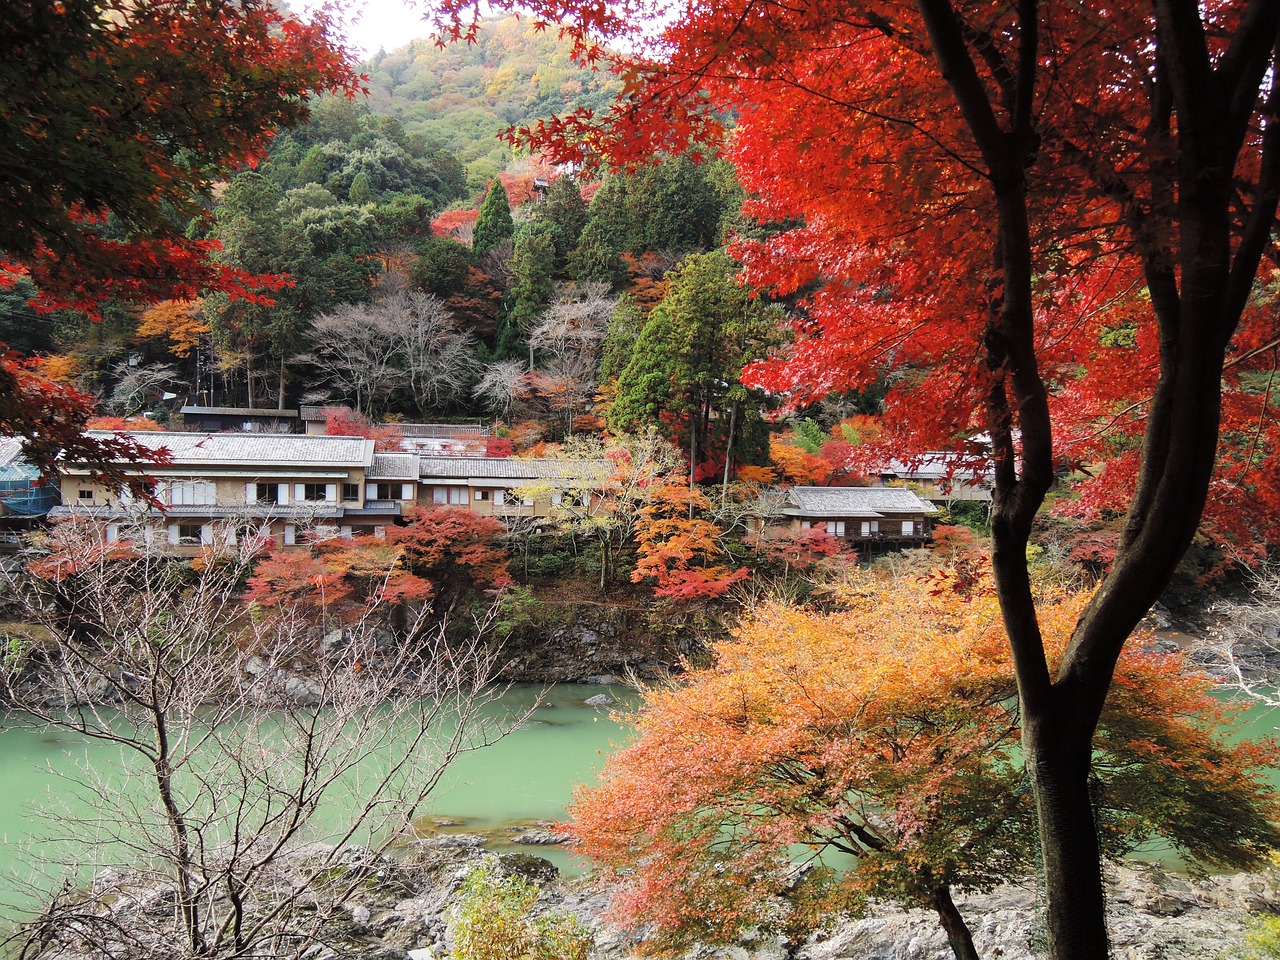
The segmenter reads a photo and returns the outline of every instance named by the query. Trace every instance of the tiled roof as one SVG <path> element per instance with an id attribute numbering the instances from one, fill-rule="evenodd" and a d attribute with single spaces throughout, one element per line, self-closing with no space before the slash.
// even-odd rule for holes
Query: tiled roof
<path id="1" fill-rule="evenodd" d="M 933 479 L 952 479 L 957 482 L 991 482 L 992 471 L 989 465 L 975 464 L 974 459 L 961 454 L 945 452 L 929 452 L 916 459 L 906 461 L 891 460 L 881 466 L 880 472 L 906 478 Z"/>
<path id="2" fill-rule="evenodd" d="M 342 437 L 240 433 L 156 432 L 118 434 L 152 451 L 167 449 L 171 455 L 171 466 L 259 466 L 360 467 L 369 465 L 373 456 L 373 441 L 358 437 Z M 100 438 L 113 436 L 110 432 L 94 431 L 89 435 Z"/>
<path id="3" fill-rule="evenodd" d="M 366 471 L 366 480 L 403 480 L 416 481 L 419 476 L 419 458 L 417 454 L 403 453 L 387 453 L 379 452 L 374 454 L 372 464 Z"/>
<path id="4" fill-rule="evenodd" d="M 571 480 L 602 481 L 610 470 L 609 462 L 601 460 L 564 460 L 548 458 L 537 459 L 465 457 L 443 456 L 439 457 L 421 456 L 420 461 L 420 477 L 425 481 L 432 479 L 465 480 L 470 481 L 505 480 L 524 482 L 540 480 L 567 481 Z"/>
<path id="5" fill-rule="evenodd" d="M 888 514 L 928 514 L 936 512 L 936 507 L 904 488 L 868 487 L 794 487 L 787 491 L 788 505 L 783 509 L 786 514 L 804 517 L 875 518 Z"/>

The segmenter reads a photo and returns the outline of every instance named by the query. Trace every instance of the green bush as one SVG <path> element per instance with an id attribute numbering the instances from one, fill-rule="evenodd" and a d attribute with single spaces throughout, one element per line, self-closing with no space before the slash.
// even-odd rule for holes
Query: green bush
<path id="1" fill-rule="evenodd" d="M 452 911 L 455 960 L 586 960 L 592 941 L 591 934 L 575 916 L 544 916 L 534 919 L 530 915 L 539 895 L 539 886 L 521 877 L 502 874 L 494 861 L 488 860 L 470 871 L 463 883 Z"/>

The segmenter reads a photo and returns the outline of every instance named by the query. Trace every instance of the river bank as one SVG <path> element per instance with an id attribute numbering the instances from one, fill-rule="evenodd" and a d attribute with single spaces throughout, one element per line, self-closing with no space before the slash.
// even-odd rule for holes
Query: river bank
<path id="1" fill-rule="evenodd" d="M 411 848 L 403 858 L 385 857 L 354 846 L 332 855 L 339 879 L 358 878 L 351 895 L 325 922 L 322 933 L 301 955 L 316 960 L 446 960 L 453 948 L 452 910 L 464 879 L 488 854 L 471 847 L 442 846 L 431 841 Z M 1251 913 L 1280 910 L 1280 889 L 1273 874 L 1222 876 L 1192 881 L 1154 866 L 1113 869 L 1107 885 L 1114 960 L 1220 960 L 1242 946 Z M 750 937 L 730 946 L 696 948 L 685 955 L 700 960 L 949 960 L 951 953 L 934 914 L 875 903 L 865 917 L 833 919 L 829 929 L 789 951 L 774 937 Z M 607 918 L 608 893 L 590 877 L 563 878 L 548 861 L 522 853 L 497 856 L 497 872 L 527 878 L 541 887 L 533 914 L 576 916 L 591 934 L 590 960 L 624 960 L 641 944 L 612 926 Z M 1035 960 L 1037 898 L 1033 883 L 1004 885 L 988 893 L 956 897 L 982 957 L 1004 960 Z M 97 877 L 98 910 L 109 913 L 111 926 L 130 929 L 172 922 L 173 891 L 155 885 L 139 887 L 124 873 Z M 101 944 L 80 944 L 64 940 L 56 952 L 34 956 L 72 960 L 101 955 Z M 331 856 L 332 851 L 313 848 L 298 857 Z"/>

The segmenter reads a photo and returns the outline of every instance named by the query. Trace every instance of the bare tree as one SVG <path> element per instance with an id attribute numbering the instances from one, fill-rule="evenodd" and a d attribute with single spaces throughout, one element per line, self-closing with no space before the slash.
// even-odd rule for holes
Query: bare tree
<path id="1" fill-rule="evenodd" d="M 599 370 L 599 354 L 619 298 L 608 295 L 610 288 L 607 283 L 592 281 L 559 288 L 548 309 L 529 335 L 530 350 L 537 351 L 539 360 L 535 382 L 551 413 L 560 420 L 563 435 L 571 434 L 573 417 L 585 412 L 595 392 Z"/>
<path id="2" fill-rule="evenodd" d="M 1250 582 L 1250 595 L 1247 601 L 1226 601 L 1214 604 L 1211 610 L 1216 623 L 1204 650 L 1212 668 L 1222 673 L 1225 683 L 1270 706 L 1280 706 L 1280 567 L 1272 565 L 1253 572 Z"/>
<path id="3" fill-rule="evenodd" d="M 129 361 L 121 361 L 111 369 L 116 382 L 110 398 L 110 405 L 120 413 L 127 416 L 135 413 L 145 408 L 148 398 L 162 391 L 177 380 L 177 370 L 170 364 L 131 365 Z"/>
<path id="4" fill-rule="evenodd" d="M 419 411 L 424 415 L 432 409 L 446 405 L 464 396 L 479 369 L 475 356 L 476 340 L 472 334 L 461 330 L 453 316 L 439 297 L 419 291 L 395 292 L 376 307 L 387 317 L 396 333 L 396 342 L 404 372 L 404 380 Z"/>
<path id="5" fill-rule="evenodd" d="M 360 412 L 372 415 L 404 380 L 404 372 L 399 363 L 398 331 L 395 322 L 375 305 L 344 304 L 312 320 L 310 334 L 313 351 L 311 359 L 322 367 L 330 381 L 344 397 L 349 398 Z"/>
<path id="6" fill-rule="evenodd" d="M 482 402 L 491 414 L 502 419 L 510 419 L 512 412 L 528 393 L 528 378 L 523 360 L 503 360 L 485 366 L 473 391 L 473 396 Z"/>
<path id="7" fill-rule="evenodd" d="M 297 610 L 248 611 L 240 598 L 250 552 L 243 544 L 208 553 L 200 564 L 181 565 L 151 549 L 143 528 L 110 541 L 103 527 L 79 519 L 58 525 L 31 564 L 32 575 L 11 582 L 32 629 L 13 636 L 4 687 L 10 701 L 33 723 L 116 745 L 146 790 L 123 790 L 118 777 L 88 770 L 80 785 L 100 806 L 96 814 L 74 817 L 69 827 L 81 837 L 70 858 L 43 864 L 62 885 L 39 916 L 18 925 L 8 944 L 23 959 L 74 956 L 187 958 L 292 957 L 332 938 L 339 910 L 366 876 L 343 865 L 353 842 L 375 849 L 402 835 L 454 755 L 489 743 L 505 731 L 479 722 L 481 708 L 496 695 L 488 686 L 494 655 L 477 632 L 471 641 L 445 649 L 442 635 L 413 618 L 390 638 L 376 605 L 338 628 L 323 630 Z M 321 845 L 314 844 L 321 801 L 345 815 Z M 84 866 L 128 868 L 104 872 L 88 890 L 73 881 Z"/>

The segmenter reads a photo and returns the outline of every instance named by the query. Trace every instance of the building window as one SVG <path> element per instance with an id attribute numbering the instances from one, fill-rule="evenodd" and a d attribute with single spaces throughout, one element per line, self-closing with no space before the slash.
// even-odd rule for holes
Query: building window
<path id="1" fill-rule="evenodd" d="M 902 534 L 905 536 L 915 536 L 915 522 L 911 520 L 904 520 L 902 523 Z"/>
<path id="2" fill-rule="evenodd" d="M 845 525 L 845 521 L 829 521 L 827 524 L 827 532 L 833 536 L 837 537 L 841 537 L 845 536 L 846 529 Z"/>
<path id="3" fill-rule="evenodd" d="M 413 484 L 389 483 L 377 483 L 376 488 L 376 500 L 391 500 L 395 499 L 410 500 L 414 498 Z M 437 499 L 436 502 L 445 502 Z"/>
<path id="4" fill-rule="evenodd" d="M 861 528 L 862 537 L 878 534 L 879 530 L 878 520 L 874 520 L 870 521 L 862 521 Z"/>
<path id="5" fill-rule="evenodd" d="M 474 501 L 483 501 L 488 502 L 491 498 L 491 493 L 487 490 L 476 490 L 474 493 Z"/>
<path id="6" fill-rule="evenodd" d="M 178 527 L 178 543 L 181 545 L 198 545 L 202 542 L 203 528 L 201 524 L 180 524 Z"/>
<path id="7" fill-rule="evenodd" d="M 460 487 L 435 487 L 432 492 L 433 503 L 438 504 L 463 505 L 468 502 L 466 488 Z"/>
<path id="8" fill-rule="evenodd" d="M 258 483 L 256 486 L 256 498 L 258 503 L 263 504 L 279 504 L 281 501 L 280 490 L 280 484 L 274 483 Z"/>
<path id="9" fill-rule="evenodd" d="M 168 492 L 168 501 L 170 505 L 179 506 L 212 505 L 215 501 L 215 483 L 205 480 L 176 480 L 169 483 Z"/>
<path id="10" fill-rule="evenodd" d="M 81 501 L 92 501 L 94 498 L 94 493 L 92 489 L 79 489 L 78 494 L 78 499 Z"/>
<path id="11" fill-rule="evenodd" d="M 320 483 L 305 483 L 303 486 L 303 499 L 308 502 L 324 502 L 326 499 L 326 484 Z"/>
<path id="12" fill-rule="evenodd" d="M 358 502 L 360 499 L 360 485 L 357 483 L 344 483 L 342 486 L 342 500 L 345 502 Z"/>

